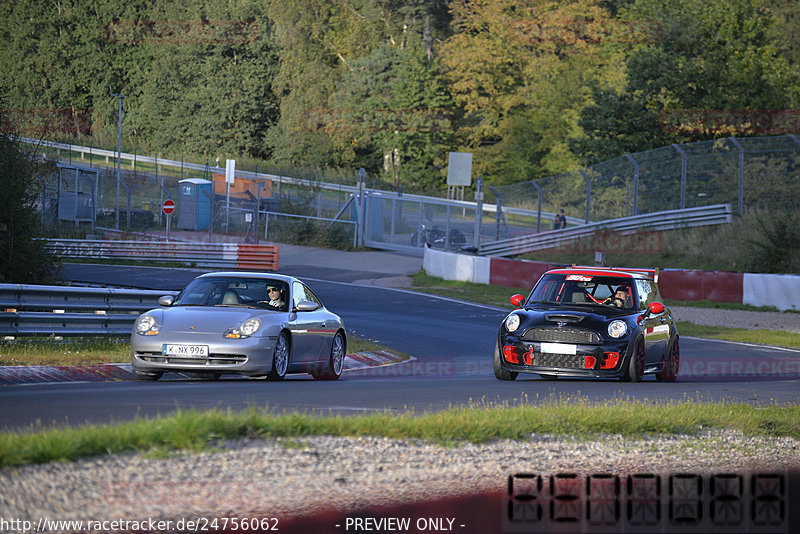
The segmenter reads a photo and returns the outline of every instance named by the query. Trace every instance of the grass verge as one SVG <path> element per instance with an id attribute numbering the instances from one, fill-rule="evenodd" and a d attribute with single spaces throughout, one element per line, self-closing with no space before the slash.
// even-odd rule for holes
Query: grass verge
<path id="1" fill-rule="evenodd" d="M 172 415 L 155 419 L 139 419 L 131 422 L 73 428 L 31 429 L 0 434 L 0 468 L 53 461 L 70 461 L 85 457 L 134 451 L 159 455 L 182 451 L 206 451 L 215 449 L 215 443 L 227 439 L 284 437 L 291 438 L 313 435 L 351 436 L 374 436 L 419 439 L 445 444 L 460 442 L 482 442 L 500 439 L 525 439 L 533 433 L 569 436 L 586 439 L 599 434 L 611 433 L 633 438 L 647 434 L 690 435 L 707 429 L 730 429 L 754 436 L 784 436 L 800 438 L 800 405 L 776 406 L 756 406 L 727 403 L 701 403 L 688 401 L 654 404 L 648 401 L 621 400 L 598 403 L 583 399 L 551 398 L 537 401 L 537 405 L 499 405 L 475 404 L 433 413 L 417 414 L 410 412 L 398 415 L 383 413 L 360 416 L 338 416 L 330 417 L 302 414 L 270 414 L 265 410 L 254 408 L 239 412 L 215 410 L 205 411 L 179 411 Z"/>
<path id="2" fill-rule="evenodd" d="M 528 295 L 531 288 L 516 288 L 447 280 L 429 275 L 421 271 L 412 276 L 413 285 L 410 289 L 421 292 L 483 304 L 513 309 L 510 299 L 512 295 L 519 294 Z"/>
<path id="3" fill-rule="evenodd" d="M 699 325 L 679 320 L 677 324 L 679 333 L 683 336 L 689 336 L 740 342 L 778 346 L 800 348 L 800 334 L 792 332 L 767 330 L 763 329 L 749 329 L 703 325 Z"/>

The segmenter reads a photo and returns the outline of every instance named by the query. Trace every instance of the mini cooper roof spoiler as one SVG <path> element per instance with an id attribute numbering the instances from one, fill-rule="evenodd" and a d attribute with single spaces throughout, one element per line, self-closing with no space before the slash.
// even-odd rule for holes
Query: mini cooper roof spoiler
<path id="1" fill-rule="evenodd" d="M 648 269 L 644 268 L 635 268 L 613 267 L 585 266 L 572 264 L 572 268 L 579 269 L 577 268 L 587 269 L 602 270 L 625 271 L 623 272 L 641 273 L 646 275 L 652 277 L 655 282 L 658 283 L 658 277 L 659 269 L 657 268 Z"/>

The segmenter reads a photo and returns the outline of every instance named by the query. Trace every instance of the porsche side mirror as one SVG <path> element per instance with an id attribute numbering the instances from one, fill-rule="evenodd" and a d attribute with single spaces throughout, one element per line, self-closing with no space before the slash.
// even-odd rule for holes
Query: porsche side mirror
<path id="1" fill-rule="evenodd" d="M 510 300 L 511 304 L 517 307 L 521 307 L 521 306 L 524 301 L 524 296 L 520 294 L 515 294 L 517 295 L 512 296 Z"/>
<path id="2" fill-rule="evenodd" d="M 172 305 L 174 301 L 174 297 L 171 295 L 165 295 L 158 298 L 158 304 L 163 307 L 167 307 L 172 306 Z"/>
<path id="3" fill-rule="evenodd" d="M 649 310 L 652 315 L 658 315 L 664 312 L 665 308 L 663 304 L 659 302 L 654 302 L 649 305 Z"/>
<path id="4" fill-rule="evenodd" d="M 295 307 L 293 311 L 302 312 L 308 312 L 317 310 L 319 308 L 318 304 L 311 301 L 299 301 Z"/>

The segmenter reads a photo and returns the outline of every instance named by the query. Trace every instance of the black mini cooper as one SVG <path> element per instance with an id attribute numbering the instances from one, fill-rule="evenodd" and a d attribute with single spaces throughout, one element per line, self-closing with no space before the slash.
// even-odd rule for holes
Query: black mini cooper
<path id="1" fill-rule="evenodd" d="M 675 381 L 678 375 L 680 355 L 678 333 L 669 309 L 662 303 L 657 284 L 657 270 L 586 267 L 573 267 L 546 271 L 536 284 L 527 300 L 521 295 L 512 296 L 511 303 L 520 308 L 507 315 L 500 328 L 493 361 L 494 375 L 501 380 L 514 380 L 520 372 L 537 374 L 542 378 L 551 380 L 560 376 L 604 378 L 618 378 L 624 381 L 640 381 L 645 374 L 654 374 L 658 381 Z"/>

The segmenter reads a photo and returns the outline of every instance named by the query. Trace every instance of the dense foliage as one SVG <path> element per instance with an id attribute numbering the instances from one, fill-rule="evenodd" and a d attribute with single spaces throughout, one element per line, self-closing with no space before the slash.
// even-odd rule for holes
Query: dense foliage
<path id="1" fill-rule="evenodd" d="M 5 118 L 30 136 L 79 140 L 95 146 L 115 146 L 118 102 L 112 93 L 128 95 L 123 101 L 123 147 L 171 158 L 251 158 L 282 166 L 366 168 L 369 173 L 410 191 L 443 189 L 448 151 L 474 152 L 474 173 L 490 183 L 507 184 L 555 174 L 620 155 L 672 143 L 737 135 L 765 135 L 784 132 L 754 128 L 747 123 L 673 125 L 671 113 L 682 110 L 791 110 L 800 105 L 800 9 L 797 2 L 765 0 L 375 0 L 178 0 L 174 2 L 55 0 L 21 0 L 0 4 L 0 92 L 8 103 Z"/>
<path id="2" fill-rule="evenodd" d="M 0 283 L 44 283 L 52 281 L 56 273 L 57 260 L 44 251 L 43 242 L 35 239 L 40 226 L 37 202 L 39 198 L 40 184 L 36 175 L 37 171 L 43 171 L 41 165 L 28 156 L 9 135 L 0 132 L 0 212 Z"/>

